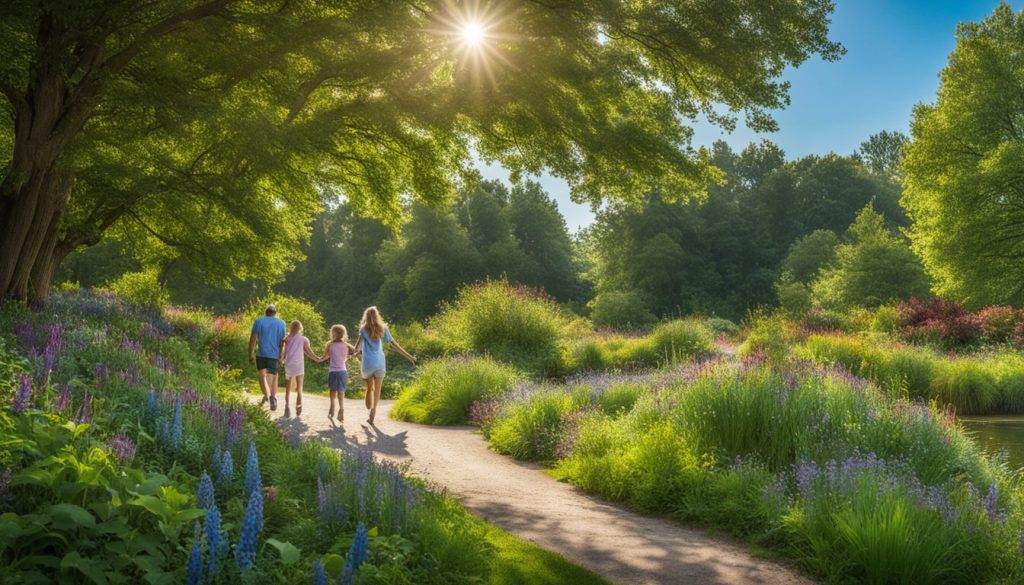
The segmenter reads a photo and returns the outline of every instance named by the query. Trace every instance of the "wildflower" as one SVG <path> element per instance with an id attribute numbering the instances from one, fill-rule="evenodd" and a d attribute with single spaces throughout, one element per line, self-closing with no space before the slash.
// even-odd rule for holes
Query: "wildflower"
<path id="1" fill-rule="evenodd" d="M 314 563 L 313 572 L 313 585 L 327 585 L 328 582 L 324 567 L 322 560 L 318 558 Z"/>
<path id="2" fill-rule="evenodd" d="M 169 437 L 172 449 L 177 450 L 181 442 L 182 430 L 182 405 L 180 400 L 176 401 L 173 421 L 169 429 L 170 435 Z"/>
<path id="3" fill-rule="evenodd" d="M 186 585 L 199 585 L 201 581 L 202 571 L 202 559 L 201 542 L 200 538 L 196 538 L 188 560 L 187 566 Z"/>
<path id="4" fill-rule="evenodd" d="M 254 442 L 251 442 L 246 466 L 246 473 L 244 486 L 246 494 L 261 490 L 261 480 L 256 446 Z"/>
<path id="5" fill-rule="evenodd" d="M 31 379 L 25 375 L 19 375 L 19 387 L 12 400 L 11 407 L 12 414 L 22 414 L 28 408 L 31 397 Z"/>
<path id="6" fill-rule="evenodd" d="M 204 471 L 201 477 L 198 490 L 197 500 L 199 508 L 208 509 L 215 504 L 215 495 L 213 483 L 209 475 Z"/>
<path id="7" fill-rule="evenodd" d="M 221 465 L 222 457 L 221 448 L 219 444 L 215 448 L 212 459 L 212 463 L 214 472 L 217 473 Z"/>
<path id="8" fill-rule="evenodd" d="M 998 485 L 993 481 L 986 495 L 984 502 L 986 512 L 990 519 L 990 520 L 997 521 L 1003 519 L 998 508 Z"/>
<path id="9" fill-rule="evenodd" d="M 271 502 L 275 500 L 277 495 L 277 488 L 273 486 L 268 486 L 264 488 L 264 498 L 265 502 Z"/>
<path id="10" fill-rule="evenodd" d="M 134 459 L 136 452 L 136 445 L 130 437 L 122 433 L 111 437 L 108 443 L 112 452 L 120 460 L 122 464 L 128 464 Z"/>
<path id="11" fill-rule="evenodd" d="M 94 369 L 94 376 L 96 380 L 100 380 L 106 377 L 109 373 L 109 367 L 105 364 L 97 364 Z"/>
<path id="12" fill-rule="evenodd" d="M 67 409 L 70 404 L 71 398 L 71 388 L 66 384 L 60 384 L 58 387 L 58 396 L 53 409 L 58 413 L 62 413 Z"/>
<path id="13" fill-rule="evenodd" d="M 147 414 L 150 418 L 155 415 L 157 404 L 157 394 L 155 389 L 151 384 L 147 398 Z"/>
<path id="14" fill-rule="evenodd" d="M 204 525 L 204 529 L 210 553 L 210 559 L 209 574 L 212 578 L 215 574 L 216 564 L 218 553 L 218 547 L 220 540 L 220 517 L 219 510 L 214 502 L 207 510 Z"/>
<path id="15" fill-rule="evenodd" d="M 240 566 L 244 569 L 251 568 L 255 562 L 257 545 L 262 528 L 263 505 L 262 490 L 252 490 L 250 495 L 244 518 L 240 540 L 236 549 L 236 558 Z"/>
<path id="16" fill-rule="evenodd" d="M 240 432 L 244 421 L 244 411 L 240 408 L 237 407 L 232 409 L 228 417 L 228 439 L 229 443 L 233 443 L 234 440 Z"/>
<path id="17" fill-rule="evenodd" d="M 87 389 L 83 397 L 83 401 L 78 410 L 75 417 L 75 421 L 79 423 L 89 423 L 92 419 L 91 406 L 92 396 Z"/>
<path id="18" fill-rule="evenodd" d="M 233 477 L 233 458 L 230 450 L 225 450 L 223 453 L 223 457 L 221 462 L 219 476 L 219 481 L 223 484 L 231 481 Z"/>
<path id="19" fill-rule="evenodd" d="M 342 573 L 341 580 L 342 585 L 350 585 L 354 583 L 357 572 L 362 563 L 366 560 L 368 544 L 368 535 L 364 524 L 360 522 L 357 527 L 353 541 L 345 561 Z"/>

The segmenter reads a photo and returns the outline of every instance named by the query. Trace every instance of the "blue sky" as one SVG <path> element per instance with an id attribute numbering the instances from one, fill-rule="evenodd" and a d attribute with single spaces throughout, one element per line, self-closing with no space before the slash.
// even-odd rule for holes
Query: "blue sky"
<path id="1" fill-rule="evenodd" d="M 842 43 L 848 51 L 839 62 L 828 63 L 815 58 L 783 75 L 791 83 L 789 107 L 775 113 L 780 129 L 774 134 L 758 135 L 743 127 L 728 135 L 707 123 L 697 123 L 694 145 L 709 145 L 717 139 L 724 139 L 738 150 L 752 141 L 768 138 L 781 146 L 790 158 L 830 152 L 849 154 L 870 135 L 882 130 L 907 131 L 913 104 L 933 101 L 938 82 L 938 74 L 955 45 L 954 32 L 958 22 L 981 20 L 999 4 L 998 0 L 837 0 L 831 27 L 831 38 Z M 569 200 L 567 184 L 556 178 L 542 175 L 540 182 L 556 199 L 572 231 L 589 224 L 593 217 L 588 207 L 574 204 Z M 508 178 L 500 167 L 481 167 L 486 178 Z M 1024 0 L 1009 2 L 1017 11 L 1024 7 Z"/>

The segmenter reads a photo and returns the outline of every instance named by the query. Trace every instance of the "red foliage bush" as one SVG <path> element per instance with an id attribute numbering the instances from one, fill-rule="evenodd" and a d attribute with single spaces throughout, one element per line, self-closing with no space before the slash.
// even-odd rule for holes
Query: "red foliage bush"
<path id="1" fill-rule="evenodd" d="M 972 314 L 961 304 L 937 297 L 927 301 L 912 299 L 901 307 L 901 330 L 908 340 L 926 343 L 936 343 L 950 349 L 973 345 L 980 341 L 984 333 L 984 323 L 980 314 Z"/>

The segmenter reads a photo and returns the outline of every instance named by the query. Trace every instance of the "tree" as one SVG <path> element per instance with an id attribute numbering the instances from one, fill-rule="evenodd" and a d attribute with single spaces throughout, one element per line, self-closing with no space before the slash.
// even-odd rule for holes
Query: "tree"
<path id="1" fill-rule="evenodd" d="M 814 280 L 820 270 L 833 264 L 836 258 L 836 250 L 840 243 L 839 237 L 830 230 L 819 229 L 793 243 L 790 248 L 787 256 L 782 264 L 782 271 L 790 280 L 801 283 L 809 283 Z"/>
<path id="2" fill-rule="evenodd" d="M 828 308 L 843 309 L 854 307 L 874 307 L 896 300 L 904 300 L 913 297 L 921 298 L 929 296 L 929 282 L 920 261 L 914 254 L 901 236 L 894 233 L 887 227 L 884 216 L 868 205 L 857 216 L 846 235 L 848 242 L 838 246 L 835 251 L 835 264 L 820 271 L 811 288 L 813 301 L 818 305 Z"/>
<path id="3" fill-rule="evenodd" d="M 1021 58 L 1021 39 L 1024 35 L 1024 14 L 1015 12 L 1004 3 L 980 23 L 961 24 L 957 30 L 957 45 L 941 75 L 936 103 L 916 106 L 911 128 L 912 141 L 907 147 L 902 168 L 906 176 L 902 202 L 913 221 L 909 234 L 913 246 L 934 280 L 936 293 L 959 301 L 975 309 L 991 303 L 1024 303 L 1024 153 L 1024 95 L 1020 90 L 1020 81 L 1024 76 L 1024 62 Z"/>
<path id="4" fill-rule="evenodd" d="M 524 256 L 524 260 L 519 270 L 509 272 L 509 277 L 516 282 L 543 289 L 557 299 L 564 302 L 577 297 L 581 290 L 578 267 L 573 257 L 572 242 L 564 219 L 555 202 L 536 182 L 528 181 L 512 189 L 509 198 L 509 203 L 504 212 L 518 246 Z"/>
<path id="5" fill-rule="evenodd" d="M 910 138 L 900 132 L 884 131 L 870 136 L 868 140 L 861 144 L 856 155 L 862 159 L 869 170 L 874 174 L 891 179 L 898 182 L 903 178 L 900 168 L 904 149 Z"/>
<path id="6" fill-rule="evenodd" d="M 830 0 L 723 0 L 714 3 L 662 2 L 517 3 L 486 11 L 484 47 L 459 47 L 459 5 L 441 1 L 303 2 L 208 0 L 84 0 L 58 3 L 11 0 L 0 5 L 0 109 L 8 123 L 0 127 L 0 144 L 6 162 L 0 186 L 0 295 L 43 302 L 57 264 L 72 250 L 98 243 L 109 228 L 119 224 L 141 249 L 143 261 L 182 255 L 213 280 L 281 275 L 293 265 L 325 192 L 343 192 L 356 210 L 398 222 L 400 194 L 435 203 L 450 200 L 469 174 L 471 142 L 483 158 L 505 164 L 516 177 L 546 168 L 572 183 L 576 199 L 634 198 L 654 188 L 681 196 L 699 195 L 715 174 L 705 152 L 689 149 L 689 121 L 699 114 L 730 128 L 739 112 L 756 131 L 775 128 L 769 112 L 786 104 L 788 85 L 776 81 L 784 70 L 817 54 L 835 60 L 843 49 L 827 39 Z"/>

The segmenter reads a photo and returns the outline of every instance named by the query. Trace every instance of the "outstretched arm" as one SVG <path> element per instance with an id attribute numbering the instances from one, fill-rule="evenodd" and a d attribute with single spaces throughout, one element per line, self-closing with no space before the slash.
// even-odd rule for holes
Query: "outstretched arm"
<path id="1" fill-rule="evenodd" d="M 403 356 L 415 366 L 417 360 L 416 357 L 407 352 L 404 348 L 401 347 L 397 341 L 392 340 L 390 345 Z"/>
<path id="2" fill-rule="evenodd" d="M 316 355 L 312 350 L 307 339 L 304 344 L 303 350 L 306 356 L 315 361 L 321 360 L 321 356 Z"/>

